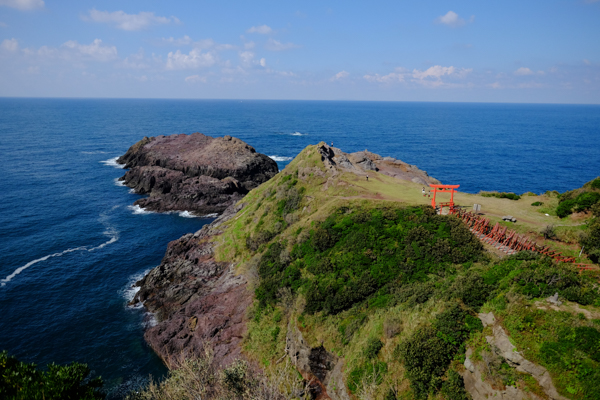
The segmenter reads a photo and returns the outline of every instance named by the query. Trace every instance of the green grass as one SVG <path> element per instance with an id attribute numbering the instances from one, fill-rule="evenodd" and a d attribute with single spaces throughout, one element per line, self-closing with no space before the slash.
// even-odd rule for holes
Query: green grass
<path id="1" fill-rule="evenodd" d="M 494 261 L 482 253 L 478 243 L 453 216 L 434 216 L 426 206 L 432 200 L 421 195 L 421 185 L 372 172 L 368 183 L 362 176 L 344 172 L 332 176 L 326 172 L 316 146 L 309 146 L 277 176 L 249 193 L 243 201 L 247 205 L 234 219 L 225 224 L 216 253 L 218 260 L 237 262 L 237 272 L 259 277 L 249 285 L 256 294 L 254 306 L 248 314 L 248 330 L 244 343 L 244 352 L 267 369 L 284 356 L 285 334 L 290 319 L 298 326 L 307 344 L 313 347 L 322 346 L 345 360 L 345 377 L 355 394 L 370 389 L 373 398 L 382 399 L 392 393 L 408 398 L 427 396 L 463 396 L 455 372 L 463 360 L 466 346 L 486 347 L 485 334 L 476 329 L 475 314 L 480 310 L 493 310 L 504 322 L 521 315 L 514 300 L 528 305 L 557 291 L 561 297 L 585 304 L 591 309 L 598 306 L 598 290 L 593 285 L 596 278 L 579 275 L 567 266 L 524 254 Z M 554 213 L 559 200 L 556 193 L 528 194 L 517 200 L 457 192 L 455 202 L 462 205 L 481 204 L 484 214 L 495 223 L 508 214 L 518 218 L 518 224 L 500 222 L 522 234 L 528 234 L 543 242 L 538 233 L 547 225 L 554 224 L 561 242 L 550 240 L 545 242 L 567 255 L 578 254 L 577 240 L 580 222 L 570 218 L 559 220 Z M 422 336 L 430 340 L 431 359 L 438 360 L 434 368 L 425 368 L 417 362 L 407 363 L 406 344 Z M 497 372 L 502 384 L 514 383 L 540 394 L 539 385 L 529 377 L 519 374 L 500 363 Z M 446 329 L 437 321 L 450 310 L 459 313 L 458 332 Z M 540 339 L 526 330 L 515 340 L 520 350 Z M 578 385 L 570 391 L 585 388 L 585 377 L 569 376 Z M 564 326 L 575 327 L 583 324 L 579 319 L 567 319 Z M 575 398 L 565 385 L 557 384 L 566 397 Z M 530 354 L 532 361 L 544 363 L 539 352 Z M 562 370 L 554 365 L 550 370 L 557 380 Z M 441 194 L 437 201 L 449 201 L 449 195 Z M 558 337 L 548 337 L 548 343 L 557 343 Z M 397 329 L 385 329 L 394 323 Z M 444 348 L 440 357 L 436 350 Z"/>

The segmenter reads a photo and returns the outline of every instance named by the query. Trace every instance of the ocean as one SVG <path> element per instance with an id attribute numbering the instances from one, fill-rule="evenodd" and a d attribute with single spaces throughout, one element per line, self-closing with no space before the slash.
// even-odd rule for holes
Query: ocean
<path id="1" fill-rule="evenodd" d="M 0 348 L 22 360 L 42 365 L 75 361 L 87 363 L 95 376 L 102 376 L 111 398 L 120 398 L 150 378 L 160 379 L 167 370 L 143 341 L 144 326 L 154 321 L 143 309 L 126 306 L 134 293 L 131 285 L 162 260 L 167 243 L 212 221 L 212 216 L 192 217 L 185 213 L 155 214 L 130 206 L 139 197 L 116 180 L 125 173 L 114 160 L 144 136 L 200 132 L 213 136 L 233 135 L 275 159 L 281 169 L 307 145 L 324 141 L 347 152 L 363 150 L 397 158 L 419 167 L 446 184 L 461 184 L 460 190 L 473 193 L 483 190 L 542 193 L 548 190 L 569 191 L 600 175 L 600 106 L 442 103 L 286 101 L 86 99 L 4 99 L 0 100 L 0 197 Z"/>

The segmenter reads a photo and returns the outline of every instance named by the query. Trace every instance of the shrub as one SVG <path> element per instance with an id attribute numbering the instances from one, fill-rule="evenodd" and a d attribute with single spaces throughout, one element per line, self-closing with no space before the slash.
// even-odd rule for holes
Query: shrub
<path id="1" fill-rule="evenodd" d="M 569 199 L 571 200 L 567 200 L 560 202 L 556 210 L 557 216 L 560 218 L 564 218 L 571 214 L 572 214 L 572 210 L 576 205 L 576 201 L 573 199 Z"/>
<path id="2" fill-rule="evenodd" d="M 464 381 L 461 375 L 454 370 L 450 369 L 447 375 L 447 379 L 443 382 L 442 386 L 441 391 L 447 400 L 469 400 L 471 396 L 468 396 L 464 385 Z"/>
<path id="3" fill-rule="evenodd" d="M 531 203 L 531 206 L 539 206 L 543 205 L 543 202 L 537 201 L 533 203 Z"/>
<path id="4" fill-rule="evenodd" d="M 480 195 L 484 197 L 488 197 L 505 198 L 512 200 L 518 200 L 522 197 L 521 196 L 511 192 L 499 192 L 501 193 L 495 192 L 481 192 Z"/>
<path id="5" fill-rule="evenodd" d="M 487 301 L 492 288 L 487 284 L 485 282 L 484 278 L 478 274 L 469 274 L 466 276 L 459 276 L 454 283 L 449 289 L 447 295 L 448 299 L 457 298 L 467 305 L 474 308 L 479 307 Z"/>
<path id="6" fill-rule="evenodd" d="M 553 225 L 547 225 L 541 232 L 545 239 L 555 239 L 556 237 L 556 233 Z"/>
<path id="7" fill-rule="evenodd" d="M 600 178 L 596 178 L 590 182 L 590 187 L 596 189 L 600 189 Z"/>
<path id="8" fill-rule="evenodd" d="M 580 194 L 579 194 L 575 200 L 577 205 L 576 210 L 577 212 L 581 212 L 587 210 L 600 201 L 600 193 L 596 192 L 585 192 Z"/>
<path id="9" fill-rule="evenodd" d="M 383 346 L 383 343 L 377 338 L 369 338 L 367 342 L 367 344 L 363 352 L 365 358 L 370 359 L 376 358 L 379 352 Z"/>
<path id="10" fill-rule="evenodd" d="M 407 377 L 410 382 L 411 387 L 417 399 L 425 399 L 428 395 L 440 389 L 443 383 L 442 377 L 444 376 L 449 365 L 457 352 L 464 351 L 464 342 L 469 336 L 470 332 L 481 330 L 483 326 L 474 322 L 474 316 L 465 323 L 470 315 L 460 308 L 458 304 L 454 303 L 436 317 L 432 325 L 426 326 L 418 329 L 405 341 L 399 347 L 400 356 L 404 362 Z M 457 386 L 457 381 L 447 385 Z M 446 390 L 451 391 L 450 386 Z"/>
<path id="11" fill-rule="evenodd" d="M 46 400 L 79 399 L 91 400 L 103 399 L 104 395 L 100 389 L 103 384 L 101 377 L 89 379 L 90 370 L 86 364 L 72 363 L 64 366 L 53 364 L 49 364 L 46 371 L 41 371 L 37 369 L 35 364 L 20 362 L 14 357 L 9 355 L 4 350 L 0 355 L 0 399 Z"/>
<path id="12" fill-rule="evenodd" d="M 452 263 L 466 263 L 476 261 L 482 257 L 482 244 L 456 217 L 436 215 L 431 207 L 407 207 L 394 209 L 355 209 L 339 208 L 324 221 L 316 224 L 307 236 L 299 236 L 289 256 L 274 260 L 271 249 L 262 256 L 269 268 L 259 268 L 260 283 L 256 295 L 265 300 L 262 304 L 275 300 L 278 286 L 284 285 L 304 292 L 306 301 L 305 312 L 312 313 L 323 311 L 331 315 L 347 309 L 359 302 L 368 301 L 371 307 L 384 307 L 390 302 L 398 299 L 421 303 L 430 298 L 435 288 L 426 282 L 429 274 L 443 274 Z M 285 276 L 302 276 L 302 270 L 310 273 L 299 283 L 288 280 Z M 406 290 L 401 288 L 409 284 Z"/>

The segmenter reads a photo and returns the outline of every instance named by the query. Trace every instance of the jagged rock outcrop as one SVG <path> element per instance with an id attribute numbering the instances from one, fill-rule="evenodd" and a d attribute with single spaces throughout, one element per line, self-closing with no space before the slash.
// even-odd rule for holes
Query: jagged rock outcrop
<path id="1" fill-rule="evenodd" d="M 143 138 L 116 161 L 130 170 L 120 179 L 139 194 L 148 194 L 149 197 L 138 200 L 134 204 L 146 209 L 159 212 L 170 211 L 190 211 L 200 214 L 218 213 L 240 200 L 248 191 L 271 178 L 278 172 L 277 163 L 267 156 L 256 152 L 254 148 L 239 139 L 228 136 L 215 138 L 198 133 Z"/>
<path id="2" fill-rule="evenodd" d="M 355 173 L 359 175 L 368 175 L 369 171 L 375 171 L 399 179 L 406 180 L 425 185 L 436 184 L 441 182 L 430 176 L 425 171 L 421 170 L 417 167 L 391 157 L 383 157 L 366 150 L 353 153 L 346 153 L 337 148 L 332 147 L 322 142 L 319 146 L 319 150 L 323 162 L 331 170 L 333 175 L 337 174 L 337 169 Z"/>
<path id="3" fill-rule="evenodd" d="M 242 339 L 246 329 L 245 320 L 245 311 L 252 301 L 252 295 L 246 288 L 246 278 L 233 274 L 233 264 L 215 261 L 213 252 L 214 241 L 220 232 L 219 227 L 241 209 L 242 205 L 230 207 L 215 221 L 194 234 L 188 234 L 179 239 L 169 243 L 166 254 L 160 265 L 152 270 L 135 285 L 141 286 L 132 303 L 142 302 L 147 309 L 155 315 L 158 323 L 145 331 L 145 339 L 156 353 L 169 365 L 169 358 L 185 355 L 201 354 L 206 344 L 213 347 L 215 361 L 224 365 L 229 363 L 240 356 Z"/>

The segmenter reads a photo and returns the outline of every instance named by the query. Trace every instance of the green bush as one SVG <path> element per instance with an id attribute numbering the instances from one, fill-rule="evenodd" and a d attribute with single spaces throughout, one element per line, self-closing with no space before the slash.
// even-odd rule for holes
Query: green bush
<path id="1" fill-rule="evenodd" d="M 288 263 L 283 263 L 277 255 L 282 249 L 271 245 L 264 255 L 259 268 L 260 283 L 256 293 L 262 305 L 276 300 L 275 295 L 282 286 L 290 287 L 293 291 L 300 290 L 305 294 L 306 302 L 305 312 L 312 313 L 323 311 L 331 315 L 347 309 L 355 304 L 373 298 L 369 303 L 374 307 L 383 307 L 400 295 L 397 290 L 404 285 L 426 281 L 429 274 L 444 274 L 450 264 L 472 262 L 482 257 L 482 245 L 458 219 L 452 216 L 438 216 L 431 207 L 409 207 L 405 208 L 363 209 L 350 210 L 342 207 L 311 230 L 308 239 L 293 246 Z M 432 292 L 432 287 L 416 285 L 410 295 L 416 303 L 425 302 Z M 307 278 L 300 280 L 303 271 L 308 271 Z M 290 277 L 297 277 L 298 281 L 293 281 Z"/>
<path id="2" fill-rule="evenodd" d="M 559 217 L 563 218 L 569 215 L 574 211 L 579 212 L 586 211 L 592 208 L 596 204 L 600 203 L 600 192 L 581 189 L 578 189 L 573 191 L 567 192 L 561 195 L 561 199 L 556 211 Z M 592 186 L 587 184 L 583 186 Z"/>
<path id="3" fill-rule="evenodd" d="M 379 352 L 383 347 L 383 343 L 377 338 L 369 338 L 367 342 L 367 344 L 363 352 L 365 358 L 367 359 L 371 359 L 376 358 L 379 353 Z"/>
<path id="4" fill-rule="evenodd" d="M 64 366 L 53 364 L 49 364 L 46 371 L 41 371 L 37 369 L 35 364 L 21 362 L 14 357 L 9 355 L 4 350 L 0 355 L 0 398 L 8 400 L 56 400 L 73 399 L 89 400 L 104 399 L 104 394 L 100 391 L 103 384 L 101 377 L 89 379 L 90 370 L 85 364 L 73 363 Z"/>
<path id="5" fill-rule="evenodd" d="M 486 283 L 483 277 L 476 273 L 475 273 L 464 276 L 459 276 L 454 283 L 449 289 L 447 293 L 447 298 L 457 298 L 467 305 L 474 308 L 479 307 L 486 302 L 490 294 L 492 287 Z"/>
<path id="6" fill-rule="evenodd" d="M 537 201 L 533 203 L 531 203 L 531 206 L 540 206 L 544 204 L 543 202 Z"/>
<path id="7" fill-rule="evenodd" d="M 521 196 L 511 192 L 499 192 L 501 193 L 495 192 L 481 192 L 480 195 L 484 197 L 488 197 L 505 198 L 512 200 L 518 200 L 522 197 Z"/>
<path id="8" fill-rule="evenodd" d="M 472 331 L 479 331 L 484 328 L 481 323 L 475 323 L 474 318 L 456 303 L 451 303 L 443 312 L 437 315 L 432 325 L 427 326 L 417 329 L 399 348 L 400 357 L 404 362 L 406 374 L 416 398 L 421 399 L 427 398 L 428 394 L 438 391 L 443 385 L 443 378 L 451 361 L 457 353 L 464 351 L 464 343 Z M 459 385 L 455 381 L 452 386 Z"/>
<path id="9" fill-rule="evenodd" d="M 461 375 L 451 368 L 450 370 L 448 370 L 447 378 L 442 384 L 441 392 L 447 400 L 468 400 L 471 398 L 467 393 L 464 385 L 464 381 Z"/>
<path id="10" fill-rule="evenodd" d="M 589 183 L 591 188 L 598 189 L 600 189 L 600 178 L 596 178 Z"/>
<path id="11" fill-rule="evenodd" d="M 600 193 L 596 192 L 585 192 L 578 195 L 576 199 L 576 211 L 581 212 L 589 209 L 596 203 L 600 202 Z"/>
<path id="12" fill-rule="evenodd" d="M 571 200 L 567 200 L 560 202 L 556 210 L 557 216 L 560 218 L 564 218 L 571 214 L 573 209 L 576 205 L 576 201 L 573 199 L 569 199 Z"/>

